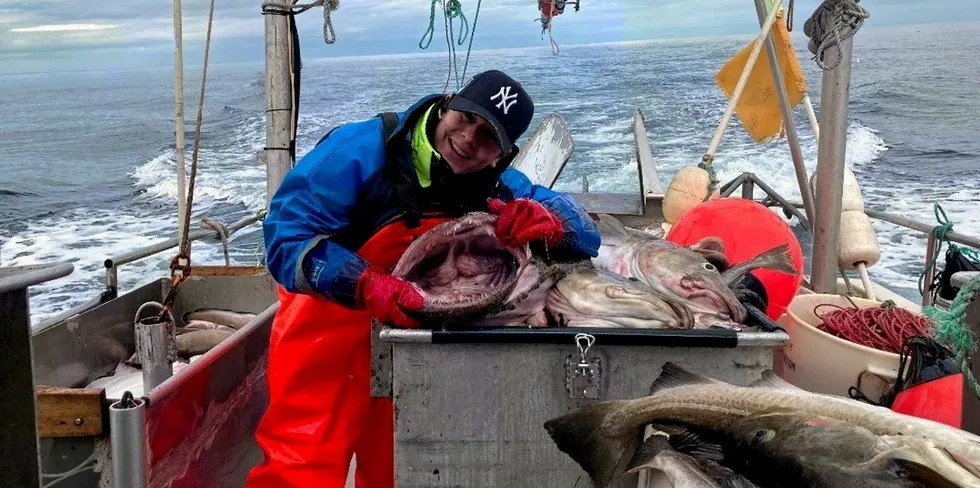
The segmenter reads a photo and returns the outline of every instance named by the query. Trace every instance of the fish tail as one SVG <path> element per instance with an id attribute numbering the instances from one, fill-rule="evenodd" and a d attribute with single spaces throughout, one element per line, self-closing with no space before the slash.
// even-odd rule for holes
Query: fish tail
<path id="1" fill-rule="evenodd" d="M 606 429 L 607 419 L 620 413 L 629 401 L 621 400 L 612 400 L 585 406 L 549 420 L 545 422 L 544 427 L 558 448 L 578 463 L 590 477 L 595 488 L 606 488 L 615 477 L 623 473 L 631 460 L 638 444 L 638 439 L 635 431 L 624 432 L 615 430 L 611 431 Z"/>
<path id="2" fill-rule="evenodd" d="M 761 266 L 770 269 L 781 271 L 789 274 L 796 275 L 797 271 L 794 266 L 792 257 L 789 251 L 789 244 L 783 244 L 761 254 L 758 258 Z"/>
<path id="3" fill-rule="evenodd" d="M 790 274 L 795 276 L 799 273 L 794 266 L 792 257 L 790 253 L 788 244 L 782 244 L 762 253 L 755 258 L 750 260 L 736 265 L 723 272 L 722 276 L 725 281 L 730 284 L 736 282 L 741 279 L 743 275 L 754 269 L 763 268 L 775 270 Z"/>

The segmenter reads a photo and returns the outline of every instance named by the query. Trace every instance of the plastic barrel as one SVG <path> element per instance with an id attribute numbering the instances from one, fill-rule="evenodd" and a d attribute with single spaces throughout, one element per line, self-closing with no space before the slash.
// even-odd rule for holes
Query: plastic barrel
<path id="1" fill-rule="evenodd" d="M 854 308 L 844 296 L 821 294 L 802 294 L 795 297 L 777 323 L 785 328 L 791 339 L 791 345 L 775 349 L 773 370 L 779 376 L 790 383 L 805 390 L 848 397 L 848 388 L 857 387 L 860 376 L 861 391 L 872 400 L 877 401 L 890 389 L 897 376 L 900 355 L 856 344 L 819 330 L 817 326 L 822 322 L 814 313 L 815 307 L 822 304 L 831 304 L 845 308 Z M 857 298 L 851 298 L 859 308 L 881 307 L 881 302 Z M 821 315 L 834 311 L 834 307 L 826 306 L 817 310 Z"/>

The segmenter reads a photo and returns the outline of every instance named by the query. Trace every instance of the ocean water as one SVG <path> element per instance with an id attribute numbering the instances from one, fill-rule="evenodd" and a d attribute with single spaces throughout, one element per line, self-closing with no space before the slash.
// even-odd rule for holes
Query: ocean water
<path id="1" fill-rule="evenodd" d="M 32 289 L 31 304 L 34 323 L 94 298 L 104 286 L 103 260 L 176 235 L 176 175 L 172 68 L 13 75 L 1 76 L 0 107 L 19 116 L 0 118 L 0 266 L 69 261 L 76 267 L 72 275 Z M 980 223 L 975 210 L 980 201 L 980 107 L 974 88 L 980 76 L 980 23 L 861 29 L 855 41 L 846 163 L 857 175 L 867 206 L 935 224 L 933 204 L 940 201 L 958 231 L 980 235 Z M 593 190 L 631 191 L 638 188 L 631 123 L 634 109 L 642 109 L 663 186 L 680 167 L 696 164 L 708 146 L 727 103 L 712 77 L 721 65 L 752 38 L 683 39 L 564 47 L 555 57 L 547 46 L 473 52 L 468 73 L 499 67 L 521 80 L 535 98 L 536 114 L 532 127 L 553 111 L 565 117 L 575 141 L 575 151 L 556 187 L 560 190 L 579 189 L 584 174 Z M 192 223 L 197 228 L 203 216 L 228 223 L 263 209 L 266 174 L 255 158 L 265 139 L 263 62 L 210 65 Z M 328 128 L 387 110 L 400 110 L 426 94 L 443 91 L 447 73 L 446 54 L 424 52 L 416 55 L 304 60 L 297 148 L 302 156 Z M 735 120 L 727 129 L 714 164 L 723 183 L 746 171 L 755 172 L 786 198 L 800 199 L 787 141 L 754 144 Z M 882 259 L 869 273 L 913 299 L 924 260 L 925 235 L 875 220 Z M 173 250 L 121 267 L 119 274 L 120 292 L 166 274 Z M 230 238 L 229 249 L 233 263 L 255 264 L 261 251 L 262 231 L 256 223 Z M 187 67 L 185 115 L 187 165 L 191 157 L 201 69 Z M 800 22 L 792 35 L 819 115 L 821 72 L 810 58 Z M 816 168 L 817 146 L 801 104 L 794 115 L 809 173 Z M 216 240 L 194 242 L 191 257 L 196 264 L 222 264 L 223 254 Z"/>

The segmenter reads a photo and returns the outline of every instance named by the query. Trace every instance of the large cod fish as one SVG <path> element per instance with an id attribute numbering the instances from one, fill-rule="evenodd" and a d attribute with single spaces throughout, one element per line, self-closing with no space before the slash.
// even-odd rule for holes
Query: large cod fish
<path id="1" fill-rule="evenodd" d="M 435 226 L 412 243 L 403 254 L 391 273 L 413 284 L 426 300 L 423 309 L 409 314 L 427 324 L 446 326 L 468 325 L 483 326 L 548 326 L 548 320 L 544 310 L 547 294 L 552 286 L 567 270 L 566 266 L 548 264 L 533 255 L 528 245 L 513 247 L 502 245 L 495 235 L 496 215 L 485 212 L 471 212 L 459 218 Z"/>
<path id="2" fill-rule="evenodd" d="M 720 239 L 708 237 L 689 247 L 682 246 L 661 238 L 662 234 L 628 229 L 612 216 L 599 214 L 599 225 L 602 241 L 598 256 L 592 260 L 596 266 L 628 278 L 635 279 L 650 287 L 666 299 L 686 306 L 694 313 L 696 322 L 702 324 L 720 321 L 744 323 L 746 311 L 730 287 L 753 269 L 768 268 L 796 275 L 787 245 L 778 246 L 746 262 L 731 267 L 724 255 L 724 245 Z"/>
<path id="3" fill-rule="evenodd" d="M 903 414 L 852 399 L 802 390 L 769 373 L 756 386 L 742 387 L 697 375 L 668 362 L 651 388 L 651 395 L 640 399 L 598 402 L 548 420 L 544 426 L 559 449 L 569 455 L 589 474 L 596 488 L 605 487 L 624 472 L 637 450 L 644 425 L 674 422 L 727 437 L 734 448 L 728 450 L 744 469 L 770 469 L 751 480 L 761 487 L 803 486 L 821 487 L 845 486 L 866 487 L 980 487 L 980 436 L 936 422 Z"/>

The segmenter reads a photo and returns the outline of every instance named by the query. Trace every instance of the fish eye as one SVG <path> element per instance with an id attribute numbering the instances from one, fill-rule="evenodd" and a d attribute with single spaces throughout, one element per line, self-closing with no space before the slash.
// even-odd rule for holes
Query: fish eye
<path id="1" fill-rule="evenodd" d="M 754 436 L 756 441 L 762 442 L 766 442 L 770 440 L 775 437 L 775 432 L 771 430 L 767 429 L 761 429 L 756 431 Z"/>
<path id="2" fill-rule="evenodd" d="M 716 267 L 710 263 L 703 263 L 702 266 L 705 270 L 710 271 L 715 271 L 716 269 Z"/>

